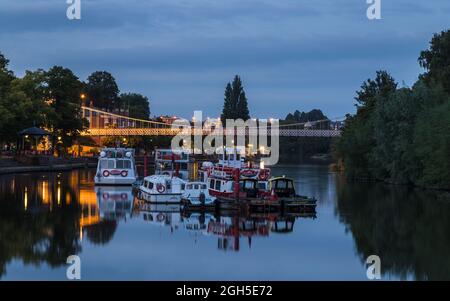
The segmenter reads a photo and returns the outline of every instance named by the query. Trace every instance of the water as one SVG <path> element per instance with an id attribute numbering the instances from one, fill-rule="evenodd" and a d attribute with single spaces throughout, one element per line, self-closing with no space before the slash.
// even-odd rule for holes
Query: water
<path id="1" fill-rule="evenodd" d="M 336 174 L 329 172 L 326 166 L 309 166 L 274 167 L 273 174 L 295 177 L 298 193 L 316 197 L 318 201 L 316 217 L 283 217 L 277 216 L 257 217 L 225 215 L 221 217 L 197 214 L 180 216 L 177 206 L 145 207 L 135 202 L 131 189 L 119 188 L 95 189 L 92 182 L 94 170 L 80 170 L 64 173 L 30 174 L 0 176 L 0 280 L 28 279 L 66 280 L 66 257 L 76 253 L 81 259 L 83 280 L 119 279 L 132 280 L 366 280 L 365 259 L 373 253 L 381 257 L 382 279 L 450 279 L 450 203 L 441 194 L 402 187 L 365 183 L 349 184 Z"/>

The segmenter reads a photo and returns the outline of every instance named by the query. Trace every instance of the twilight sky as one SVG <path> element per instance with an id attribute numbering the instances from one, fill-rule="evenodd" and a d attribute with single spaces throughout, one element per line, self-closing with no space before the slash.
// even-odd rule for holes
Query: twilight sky
<path id="1" fill-rule="evenodd" d="M 95 0 L 82 0 L 82 20 L 71 21 L 66 18 L 66 0 L 0 0 L 0 51 L 11 61 L 10 68 L 20 77 L 26 70 L 47 69 L 54 65 L 61 65 L 72 69 L 82 81 L 95 70 L 106 70 L 114 75 L 122 92 L 138 92 L 150 97 L 152 115 L 173 114 L 190 118 L 195 110 L 203 110 L 205 116 L 218 116 L 222 110 L 224 86 L 237 74 L 241 75 L 248 98 L 251 116 L 284 118 L 287 113 L 296 110 L 322 109 L 328 117 L 338 117 L 354 111 L 353 98 L 361 83 L 380 69 L 387 69 L 401 85 L 411 85 L 422 71 L 416 62 L 420 51 L 427 48 L 433 33 L 450 28 L 450 0 L 382 0 L 382 20 L 369 21 L 366 16 L 367 0 Z"/>

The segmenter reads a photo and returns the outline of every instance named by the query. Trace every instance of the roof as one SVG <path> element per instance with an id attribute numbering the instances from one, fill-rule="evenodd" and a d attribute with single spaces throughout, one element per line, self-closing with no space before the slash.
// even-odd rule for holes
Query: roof
<path id="1" fill-rule="evenodd" d="M 292 178 L 288 178 L 288 177 L 283 176 L 281 177 L 274 177 L 268 180 L 271 181 L 282 180 L 293 181 L 293 180 Z"/>
<path id="2" fill-rule="evenodd" d="M 44 136 L 51 135 L 51 133 L 47 131 L 37 127 L 30 127 L 19 132 L 18 134 L 21 136 L 27 135 L 32 136 Z"/>

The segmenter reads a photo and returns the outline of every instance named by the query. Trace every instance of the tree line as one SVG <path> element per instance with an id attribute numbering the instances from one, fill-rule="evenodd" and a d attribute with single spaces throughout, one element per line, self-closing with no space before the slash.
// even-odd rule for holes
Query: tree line
<path id="1" fill-rule="evenodd" d="M 410 184 L 427 187 L 450 189 L 450 29 L 433 36 L 428 49 L 421 52 L 417 62 L 426 70 L 411 87 L 401 87 L 387 71 L 377 71 L 374 79 L 369 79 L 363 83 L 355 98 L 357 110 L 355 115 L 347 115 L 341 138 L 334 145 L 334 151 L 337 158 L 342 164 L 348 178 L 381 180 L 401 184 Z"/>
<path id="2" fill-rule="evenodd" d="M 44 128 L 51 132 L 55 137 L 59 137 L 63 147 L 68 147 L 74 144 L 80 133 L 88 127 L 88 121 L 82 118 L 81 106 L 84 101 L 87 106 L 91 104 L 95 107 L 115 112 L 125 113 L 131 117 L 143 119 L 150 119 L 150 109 L 148 97 L 135 93 L 120 93 L 116 80 L 110 73 L 103 71 L 94 72 L 88 77 L 86 82 L 81 81 L 70 69 L 59 66 L 55 66 L 47 70 L 26 71 L 24 77 L 18 77 L 8 68 L 9 60 L 0 52 L 0 117 L 0 142 L 4 145 L 13 145 L 17 140 L 17 133 L 21 130 L 34 126 Z"/>

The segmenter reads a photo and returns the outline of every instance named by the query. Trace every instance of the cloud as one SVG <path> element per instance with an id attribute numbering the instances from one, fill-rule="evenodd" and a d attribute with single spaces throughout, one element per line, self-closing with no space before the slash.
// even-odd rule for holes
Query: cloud
<path id="1" fill-rule="evenodd" d="M 383 21 L 368 21 L 365 14 L 367 5 L 365 0 L 330 1 L 326 0 L 231 0 L 223 1 L 201 0 L 154 0 L 150 1 L 130 0 L 82 0 L 82 21 L 68 21 L 65 15 L 67 4 L 59 0 L 3 0 L 0 6 L 0 49 L 11 61 L 11 67 L 19 76 L 27 69 L 48 68 L 56 64 L 70 67 L 83 80 L 94 70 L 109 70 L 115 75 L 122 90 L 140 92 L 151 98 L 154 113 L 172 113 L 189 116 L 195 108 L 201 108 L 213 115 L 218 114 L 222 106 L 223 86 L 236 74 L 242 75 L 253 114 L 265 115 L 269 113 L 284 117 L 288 111 L 297 109 L 322 108 L 329 116 L 337 116 L 353 110 L 354 90 L 378 69 L 387 69 L 399 80 L 412 84 L 420 71 L 416 61 L 421 49 L 426 48 L 433 33 L 448 28 L 448 14 L 450 3 L 445 0 L 426 2 L 415 0 L 383 1 Z M 275 99 L 278 107 L 268 109 Z"/>

